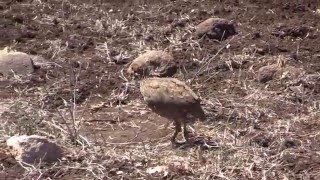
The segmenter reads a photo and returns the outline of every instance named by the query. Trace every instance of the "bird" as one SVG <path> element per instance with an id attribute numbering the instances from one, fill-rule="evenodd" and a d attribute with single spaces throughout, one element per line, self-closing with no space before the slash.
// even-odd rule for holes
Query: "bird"
<path id="1" fill-rule="evenodd" d="M 171 53 L 160 50 L 150 50 L 140 55 L 135 59 L 133 60 L 127 70 L 128 74 L 131 76 L 135 76 L 140 78 L 149 77 L 171 77 L 178 71 L 177 62 L 175 62 L 173 57 Z"/>
<path id="2" fill-rule="evenodd" d="M 140 91 L 148 107 L 155 113 L 173 122 L 175 127 L 175 130 L 171 140 L 172 143 L 177 143 L 176 138 L 179 133 L 183 129 L 183 135 L 187 143 L 189 140 L 189 133 L 187 130 L 187 123 L 194 123 L 197 119 L 202 121 L 206 119 L 206 117 L 200 103 L 201 101 L 199 97 L 183 82 L 175 78 L 165 77 L 167 78 L 151 77 L 150 78 L 146 78 L 140 81 Z"/>

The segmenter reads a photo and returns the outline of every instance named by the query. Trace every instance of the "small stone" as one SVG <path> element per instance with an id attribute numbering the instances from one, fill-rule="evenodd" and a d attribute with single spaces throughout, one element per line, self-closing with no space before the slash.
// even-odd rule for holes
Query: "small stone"
<path id="1" fill-rule="evenodd" d="M 159 33 L 166 35 L 170 35 L 173 31 L 173 27 L 171 25 L 167 25 L 167 26 L 160 27 L 159 31 L 161 32 Z"/>
<path id="2" fill-rule="evenodd" d="M 26 136 L 28 135 L 23 135 L 21 136 L 16 136 L 10 137 L 7 141 L 7 146 L 11 148 L 12 153 L 15 157 L 16 160 L 25 162 L 26 163 L 30 163 L 30 164 L 39 162 L 39 161 L 48 163 L 57 161 L 62 158 L 63 154 L 62 150 L 58 145 L 54 143 L 49 141 L 46 137 L 36 135 Z"/>
<path id="3" fill-rule="evenodd" d="M 296 147 L 297 145 L 297 144 L 294 140 L 290 139 L 286 139 L 285 141 L 284 139 L 283 146 L 284 149 Z"/>
<path id="4" fill-rule="evenodd" d="M 191 161 L 186 158 L 182 157 L 174 156 L 175 157 L 171 157 L 168 163 L 169 170 L 174 172 L 178 172 L 180 174 L 191 174 L 192 172 L 192 168 L 190 162 Z"/>
<path id="5" fill-rule="evenodd" d="M 127 70 L 129 74 L 137 76 L 152 76 L 165 77 L 169 77 L 173 76 L 176 72 L 177 71 L 177 67 L 171 54 L 164 51 L 156 50 L 150 50 L 152 51 L 148 51 L 135 59 L 134 59 Z"/>
<path id="6" fill-rule="evenodd" d="M 303 94 L 303 90 L 304 90 L 303 86 L 299 85 L 301 86 L 290 86 L 289 89 L 297 95 L 302 95 Z"/>
<path id="7" fill-rule="evenodd" d="M 18 16 L 14 16 L 13 19 L 14 22 L 21 24 L 24 22 L 24 17 L 20 15 Z"/>
<path id="8" fill-rule="evenodd" d="M 10 51 L 6 48 L 2 50 L 0 50 L 0 74 L 7 75 L 11 74 L 12 72 L 12 70 L 15 74 L 22 75 L 29 74 L 33 72 L 34 72 L 34 67 L 32 59 L 28 54 L 22 52 Z"/>
<path id="9" fill-rule="evenodd" d="M 225 19 L 219 18 L 209 18 L 196 26 L 195 29 L 196 29 L 195 33 L 196 37 L 200 38 L 204 36 L 206 36 L 212 39 L 223 40 L 227 39 L 227 38 L 236 34 L 236 31 L 234 26 L 233 23 Z"/>
<path id="10" fill-rule="evenodd" d="M 178 19 L 180 20 L 176 20 L 171 23 L 171 25 L 173 28 L 178 27 L 185 27 L 185 26 L 188 21 L 188 19 Z"/>
<path id="11" fill-rule="evenodd" d="M 35 68 L 47 69 L 55 65 L 54 64 L 54 63 L 51 62 L 51 63 L 41 56 L 35 55 L 29 55 L 32 60 L 33 64 Z"/>
<path id="12" fill-rule="evenodd" d="M 157 166 L 153 167 L 149 167 L 146 171 L 148 174 L 153 176 L 154 177 L 165 177 L 169 174 L 169 170 L 168 166 Z"/>
<path id="13" fill-rule="evenodd" d="M 287 67 L 283 68 L 281 78 L 284 79 L 284 78 L 289 79 L 296 79 L 305 74 L 305 70 L 304 72 L 303 68 L 299 68 L 291 66 L 285 66 Z"/>
<path id="14" fill-rule="evenodd" d="M 254 34 L 253 32 L 253 37 L 251 38 L 256 39 L 257 39 L 262 37 L 260 32 L 255 32 Z"/>

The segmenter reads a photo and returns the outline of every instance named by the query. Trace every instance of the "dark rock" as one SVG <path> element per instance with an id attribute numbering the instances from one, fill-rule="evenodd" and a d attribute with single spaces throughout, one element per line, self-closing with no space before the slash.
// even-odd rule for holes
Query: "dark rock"
<path id="1" fill-rule="evenodd" d="M 210 18 L 208 19 L 196 26 L 195 36 L 198 38 L 205 36 L 209 37 L 211 39 L 224 40 L 233 35 L 237 34 L 233 23 L 225 19 L 219 18 Z"/>

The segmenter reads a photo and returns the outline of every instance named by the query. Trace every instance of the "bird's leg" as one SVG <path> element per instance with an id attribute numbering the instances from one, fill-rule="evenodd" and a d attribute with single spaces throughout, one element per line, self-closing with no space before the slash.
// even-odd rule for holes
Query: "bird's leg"
<path id="1" fill-rule="evenodd" d="M 171 141 L 175 143 L 176 142 L 176 138 L 179 132 L 181 132 L 181 123 L 180 122 L 176 122 L 174 123 L 175 127 L 175 131 L 173 136 L 172 137 Z"/>
<path id="2" fill-rule="evenodd" d="M 186 141 L 187 143 L 189 139 L 189 132 L 187 131 L 187 127 L 186 122 L 183 122 L 183 129 L 184 137 Z"/>

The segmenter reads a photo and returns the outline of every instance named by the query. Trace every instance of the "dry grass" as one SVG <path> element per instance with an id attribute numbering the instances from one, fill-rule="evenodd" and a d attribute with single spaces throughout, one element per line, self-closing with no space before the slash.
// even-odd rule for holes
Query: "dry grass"
<path id="1" fill-rule="evenodd" d="M 41 134 L 56 140 L 66 151 L 65 158 L 54 164 L 23 165 L 23 176 L 36 179 L 46 178 L 99 179 L 142 179 L 162 177 L 180 179 L 285 179 L 319 177 L 319 140 L 320 98 L 315 86 L 319 85 L 320 74 L 309 75 L 302 70 L 299 77 L 284 71 L 268 84 L 260 84 L 256 79 L 258 67 L 284 60 L 284 56 L 259 55 L 250 47 L 245 47 L 240 51 L 233 52 L 232 47 L 248 38 L 252 31 L 241 32 L 237 35 L 223 42 L 213 42 L 209 46 L 201 45 L 207 43 L 205 39 L 195 40 L 191 35 L 194 27 L 199 21 L 196 16 L 201 13 L 201 7 L 196 7 L 189 11 L 190 7 L 179 14 L 174 12 L 173 4 L 136 5 L 132 11 L 117 10 L 115 6 L 81 3 L 70 1 L 54 1 L 47 3 L 40 1 L 18 4 L 29 16 L 32 8 L 38 15 L 29 20 L 43 28 L 38 31 L 48 33 L 55 19 L 59 20 L 59 25 L 67 35 L 63 36 L 50 36 L 42 43 L 38 53 L 44 56 L 55 65 L 49 68 L 44 75 L 46 83 L 36 87 L 32 86 L 32 77 L 15 77 L 8 79 L 21 86 L 7 86 L 13 90 L 11 98 L 2 98 L 0 105 L 0 131 L 1 141 L 14 134 Z M 117 65 L 118 61 L 124 61 L 135 57 L 148 49 L 167 49 L 175 53 L 183 65 L 177 77 L 187 81 L 203 100 L 204 108 L 209 117 L 207 122 L 195 124 L 196 133 L 216 143 L 217 147 L 206 149 L 200 146 L 173 148 L 169 142 L 170 131 L 163 130 L 164 121 L 150 112 L 143 103 L 136 88 L 129 83 L 130 80 L 123 71 L 128 65 Z M 160 30 L 169 24 L 167 18 L 173 18 L 172 33 L 165 36 Z M 94 39 L 95 43 L 90 51 L 81 50 L 88 39 Z M 11 43 L 12 48 L 27 50 L 27 44 Z M 300 93 L 289 89 L 293 86 L 303 86 Z M 182 27 L 173 25 L 177 19 L 183 22 Z M 211 8 L 206 10 L 209 15 L 213 15 L 215 10 Z M 160 172 L 152 174 L 152 168 L 158 168 Z M 242 12 L 240 8 L 235 8 L 234 12 Z M 215 53 L 209 48 L 215 46 Z M 189 64 L 196 63 L 196 69 Z M 79 30 L 73 27 L 80 25 Z M 1 170 L 8 168 L 3 166 Z"/>

